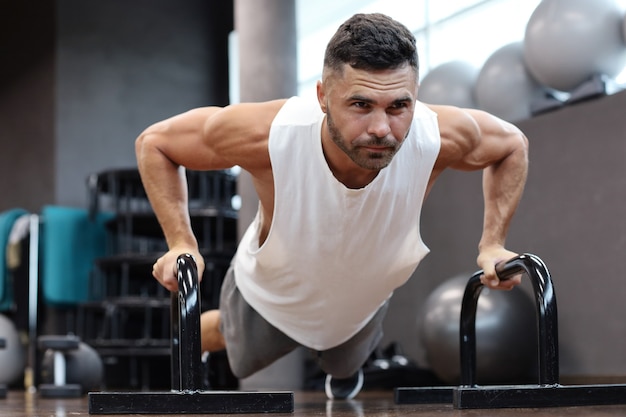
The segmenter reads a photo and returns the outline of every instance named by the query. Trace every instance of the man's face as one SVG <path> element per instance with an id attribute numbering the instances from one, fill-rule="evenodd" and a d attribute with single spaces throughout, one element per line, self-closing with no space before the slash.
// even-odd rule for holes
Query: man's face
<path id="1" fill-rule="evenodd" d="M 318 96 L 322 109 L 327 115 L 327 127 L 329 135 L 335 145 L 359 167 L 368 170 L 380 170 L 388 165 L 400 148 L 404 139 L 408 133 L 413 116 L 417 90 L 416 72 L 408 65 L 396 69 L 376 71 L 357 70 L 346 64 L 342 73 L 334 71 L 325 77 L 324 84 L 318 84 Z"/>

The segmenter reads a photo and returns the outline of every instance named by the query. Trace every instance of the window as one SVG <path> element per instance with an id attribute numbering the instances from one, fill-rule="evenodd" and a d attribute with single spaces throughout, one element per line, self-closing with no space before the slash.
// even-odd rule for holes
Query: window
<path id="1" fill-rule="evenodd" d="M 317 80 L 320 79 L 325 46 L 339 24 L 353 14 L 360 12 L 379 12 L 384 13 L 405 24 L 416 36 L 420 58 L 420 70 L 422 76 L 435 66 L 451 60 L 463 60 L 480 68 L 486 59 L 500 47 L 512 42 L 523 40 L 526 23 L 541 0 L 342 0 L 320 0 L 316 1 L 296 0 L 298 36 L 298 66 L 299 94 L 304 95 L 314 93 Z M 616 80 L 621 83 L 626 82 L 626 70 Z M 617 0 L 625 8 L 626 0 Z"/>

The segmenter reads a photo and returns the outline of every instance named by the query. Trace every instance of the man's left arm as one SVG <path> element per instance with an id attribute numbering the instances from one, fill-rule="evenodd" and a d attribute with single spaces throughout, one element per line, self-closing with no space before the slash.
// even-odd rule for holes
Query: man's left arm
<path id="1" fill-rule="evenodd" d="M 484 271 L 482 282 L 492 288 L 509 289 L 521 282 L 519 276 L 506 281 L 500 282 L 495 273 L 495 265 L 502 261 L 506 261 L 517 254 L 504 248 L 510 223 L 520 201 L 526 182 L 528 166 L 528 141 L 524 134 L 515 126 L 484 112 L 476 110 L 465 110 L 475 122 L 479 136 L 475 146 L 466 156 L 464 160 L 483 165 L 484 218 L 482 235 L 479 244 L 478 266 Z"/>
<path id="2" fill-rule="evenodd" d="M 430 186 L 443 170 L 450 168 L 466 171 L 483 170 L 484 218 L 482 235 L 479 244 L 478 266 L 485 272 L 481 282 L 492 288 L 509 289 L 520 283 L 520 277 L 516 277 L 500 282 L 495 273 L 495 264 L 508 260 L 518 254 L 505 249 L 505 242 L 510 223 L 520 201 L 526 181 L 528 164 L 528 141 L 522 132 L 515 126 L 483 111 L 470 109 L 462 109 L 451 106 L 429 105 L 431 109 L 437 113 L 441 138 L 441 149 L 431 177 Z"/>

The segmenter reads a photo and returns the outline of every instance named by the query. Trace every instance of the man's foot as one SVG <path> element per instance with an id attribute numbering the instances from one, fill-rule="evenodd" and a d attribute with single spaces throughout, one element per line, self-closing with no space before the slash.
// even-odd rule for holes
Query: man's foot
<path id="1" fill-rule="evenodd" d="M 343 379 L 334 378 L 330 375 L 327 375 L 325 383 L 325 390 L 326 394 L 329 399 L 346 399 L 346 400 L 354 398 L 360 391 L 363 385 L 363 371 L 360 369 L 359 371 L 350 377 Z"/>

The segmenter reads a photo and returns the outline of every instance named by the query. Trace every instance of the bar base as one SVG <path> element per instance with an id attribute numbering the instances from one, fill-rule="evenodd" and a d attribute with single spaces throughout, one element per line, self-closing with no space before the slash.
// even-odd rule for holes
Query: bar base
<path id="1" fill-rule="evenodd" d="M 294 397 L 293 392 L 278 391 L 274 392 L 218 391 L 203 391 L 189 392 L 173 391 L 171 392 L 93 392 L 88 394 L 90 414 L 228 414 L 251 413 L 290 413 L 294 411 Z"/>
<path id="2" fill-rule="evenodd" d="M 453 391 L 453 407 L 459 409 L 523 408 L 558 407 L 580 406 L 626 404 L 626 384 L 586 385 L 557 385 L 535 385 L 455 387 Z"/>
<path id="3" fill-rule="evenodd" d="M 453 400 L 453 393 L 454 387 L 448 386 L 435 386 L 431 387 L 400 387 L 394 389 L 394 399 L 396 404 L 451 404 Z"/>

